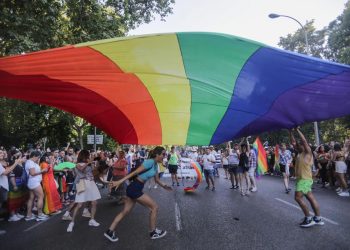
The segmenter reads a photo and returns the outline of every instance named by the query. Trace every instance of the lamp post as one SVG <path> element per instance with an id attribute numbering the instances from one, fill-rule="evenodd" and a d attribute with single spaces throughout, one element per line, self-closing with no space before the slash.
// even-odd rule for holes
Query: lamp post
<path id="1" fill-rule="evenodd" d="M 306 54 L 309 55 L 310 55 L 310 50 L 308 40 L 307 32 L 304 26 L 296 19 L 290 16 L 285 15 L 281 15 L 273 13 L 271 13 L 270 15 L 269 13 L 269 18 L 273 18 L 272 19 L 281 17 L 285 17 L 293 20 L 297 22 L 301 27 L 303 31 L 306 45 Z M 319 137 L 318 126 L 318 124 L 315 120 L 314 124 L 315 142 L 318 147 L 320 143 Z"/>

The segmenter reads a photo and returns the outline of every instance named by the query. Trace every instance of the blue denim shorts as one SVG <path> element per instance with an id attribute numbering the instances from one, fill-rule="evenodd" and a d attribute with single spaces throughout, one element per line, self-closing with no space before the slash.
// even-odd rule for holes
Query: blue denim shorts
<path id="1" fill-rule="evenodd" d="M 136 199 L 142 196 L 143 194 L 142 189 L 143 191 L 144 185 L 145 184 L 141 182 L 136 179 L 135 180 L 131 182 L 128 186 L 126 190 L 126 196 L 132 199 Z"/>
<path id="2" fill-rule="evenodd" d="M 204 169 L 204 174 L 205 176 L 209 176 L 214 177 L 214 170 L 210 170 Z"/>

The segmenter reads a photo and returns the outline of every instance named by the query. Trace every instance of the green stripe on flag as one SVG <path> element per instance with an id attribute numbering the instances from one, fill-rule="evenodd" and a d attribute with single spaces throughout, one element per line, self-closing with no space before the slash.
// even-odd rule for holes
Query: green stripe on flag
<path id="1" fill-rule="evenodd" d="M 203 33 L 177 33 L 178 38 L 186 73 L 190 81 L 192 99 L 190 124 L 187 139 L 187 145 L 208 145 L 215 131 L 226 111 L 230 103 L 236 80 L 247 59 L 258 49 L 263 45 L 258 43 L 236 37 L 223 34 Z"/>

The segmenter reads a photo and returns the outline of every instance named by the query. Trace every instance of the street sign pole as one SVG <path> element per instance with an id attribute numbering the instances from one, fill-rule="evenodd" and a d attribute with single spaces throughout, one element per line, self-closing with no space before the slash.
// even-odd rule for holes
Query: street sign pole
<path id="1" fill-rule="evenodd" d="M 94 152 L 96 152 L 96 127 L 94 127 Z"/>

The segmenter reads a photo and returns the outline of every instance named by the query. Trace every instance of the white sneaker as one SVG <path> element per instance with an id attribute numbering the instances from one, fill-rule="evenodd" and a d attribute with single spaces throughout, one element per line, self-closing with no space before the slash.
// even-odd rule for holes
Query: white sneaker
<path id="1" fill-rule="evenodd" d="M 21 219 L 23 219 L 25 216 L 18 213 L 16 213 L 16 216 Z"/>
<path id="2" fill-rule="evenodd" d="M 337 194 L 340 196 L 345 197 L 349 197 L 350 196 L 349 192 L 343 191 Z"/>
<path id="3" fill-rule="evenodd" d="M 39 215 L 38 216 L 38 217 L 47 218 L 49 218 L 49 216 L 43 213 Z"/>
<path id="4" fill-rule="evenodd" d="M 37 217 L 33 214 L 29 217 L 25 217 L 25 220 L 28 221 L 35 220 L 36 218 Z"/>
<path id="5" fill-rule="evenodd" d="M 68 221 L 72 221 L 72 218 L 69 213 L 65 213 L 62 217 L 62 220 Z"/>
<path id="6" fill-rule="evenodd" d="M 8 220 L 10 222 L 15 222 L 21 220 L 21 218 L 17 217 L 16 214 L 12 215 Z"/>
<path id="7" fill-rule="evenodd" d="M 70 222 L 67 229 L 67 232 L 72 232 L 73 231 L 74 223 L 75 222 Z"/>
<path id="8" fill-rule="evenodd" d="M 257 190 L 257 188 L 255 187 L 253 188 L 252 188 L 251 192 L 256 192 Z"/>
<path id="9" fill-rule="evenodd" d="M 154 189 L 157 189 L 158 187 L 158 185 L 154 185 Z"/>
<path id="10" fill-rule="evenodd" d="M 100 224 L 93 219 L 90 219 L 89 222 L 89 226 L 98 227 Z"/>
<path id="11" fill-rule="evenodd" d="M 48 216 L 44 214 L 40 214 L 42 215 L 38 215 L 36 219 L 36 221 L 44 221 L 48 219 Z"/>
<path id="12" fill-rule="evenodd" d="M 336 192 L 341 192 L 342 190 L 339 186 L 336 190 Z"/>
<path id="13" fill-rule="evenodd" d="M 82 215 L 84 217 L 91 218 L 91 214 L 87 208 L 84 208 Z"/>

